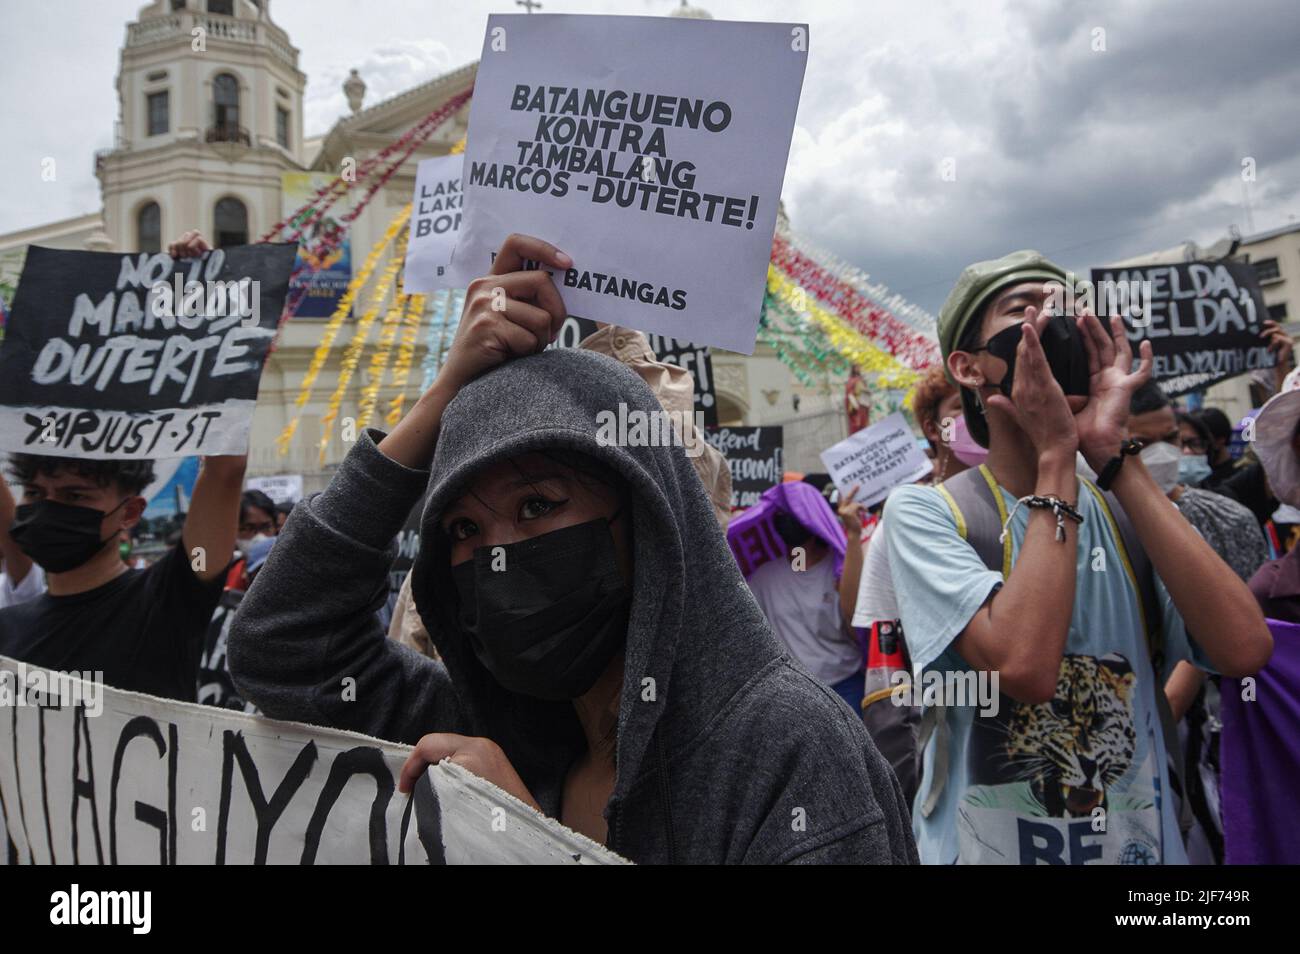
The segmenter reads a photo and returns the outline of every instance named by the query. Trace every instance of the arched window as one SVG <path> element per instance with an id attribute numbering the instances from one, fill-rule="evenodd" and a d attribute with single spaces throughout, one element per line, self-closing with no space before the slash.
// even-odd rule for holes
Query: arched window
<path id="1" fill-rule="evenodd" d="M 234 0 L 207 0 L 207 11 L 212 14 L 230 16 L 234 16 Z"/>
<path id="2" fill-rule="evenodd" d="M 248 223 L 247 210 L 243 202 L 235 198 L 227 197 L 221 199 L 216 203 L 214 217 L 215 247 L 220 248 L 248 244 Z"/>
<path id="3" fill-rule="evenodd" d="M 237 79 L 229 73 L 217 74 L 213 81 L 214 125 L 223 141 L 234 141 L 238 133 L 239 123 L 239 85 Z"/>
<path id="4" fill-rule="evenodd" d="M 137 214 L 137 250 L 142 252 L 155 253 L 161 251 L 161 215 L 159 205 L 155 202 L 149 202 L 140 208 Z"/>

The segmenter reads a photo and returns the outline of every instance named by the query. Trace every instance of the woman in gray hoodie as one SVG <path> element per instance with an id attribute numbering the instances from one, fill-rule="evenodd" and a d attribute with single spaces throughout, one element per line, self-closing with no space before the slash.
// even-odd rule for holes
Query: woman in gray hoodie
<path id="1" fill-rule="evenodd" d="M 570 268 L 570 258 L 540 240 L 511 235 L 496 257 L 492 275 L 472 282 L 455 343 L 434 384 L 391 434 L 364 432 L 325 491 L 298 505 L 239 611 L 230 635 L 230 671 L 245 696 L 269 716 L 343 728 L 416 745 L 401 782 L 407 792 L 426 764 L 448 757 L 637 863 L 917 862 L 900 786 L 853 711 L 784 652 L 744 583 L 681 441 L 607 441 L 599 425 L 611 415 L 657 422 L 663 412 L 639 376 L 606 356 L 575 350 L 544 351 L 566 314 L 547 269 Z M 425 490 L 421 549 L 412 572 L 414 600 L 442 660 L 433 661 L 385 638 L 374 612 L 384 599 L 394 537 Z"/>

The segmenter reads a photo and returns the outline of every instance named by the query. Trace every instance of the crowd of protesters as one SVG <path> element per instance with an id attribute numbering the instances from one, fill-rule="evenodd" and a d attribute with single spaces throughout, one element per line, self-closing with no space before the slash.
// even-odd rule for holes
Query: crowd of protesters
<path id="1" fill-rule="evenodd" d="M 1152 381 L 1150 343 L 1134 354 L 1119 318 L 1052 314 L 1049 291 L 1065 270 L 1027 250 L 967 267 L 938 316 L 941 363 L 921 376 L 909 410 L 933 457 L 933 472 L 874 506 L 797 481 L 777 485 L 749 510 L 732 514 L 729 464 L 698 435 L 676 446 L 613 446 L 596 438 L 599 412 L 618 408 L 690 418 L 691 374 L 658 359 L 642 333 L 604 325 L 577 350 L 550 350 L 566 311 L 548 272 L 574 263 L 542 239 L 512 235 L 498 251 L 491 274 L 472 282 L 453 345 L 433 384 L 391 432 L 364 431 L 325 490 L 287 508 L 244 486 L 245 457 L 206 457 L 178 541 L 147 567 L 130 554 L 153 464 L 14 454 L 8 466 L 22 499 L 0 487 L 0 654 L 58 670 L 98 670 L 113 687 L 364 733 L 414 746 L 400 783 L 407 792 L 425 766 L 447 758 L 636 862 L 1149 863 L 1300 860 L 1279 792 L 1298 776 L 1300 556 L 1285 531 L 1300 515 L 1300 376 L 1288 375 L 1252 422 L 1255 441 L 1234 455 L 1234 425 L 1221 411 L 1176 407 Z M 421 547 L 391 611 L 387 604 L 395 538 L 421 500 Z M 170 248 L 178 259 L 203 253 L 207 242 L 189 232 Z M 1272 323 L 1264 334 L 1285 365 L 1292 342 Z M 1253 836 L 1232 823 L 1245 803 L 1257 825 Z M 1244 776 L 1266 764 L 1275 783 Z"/>

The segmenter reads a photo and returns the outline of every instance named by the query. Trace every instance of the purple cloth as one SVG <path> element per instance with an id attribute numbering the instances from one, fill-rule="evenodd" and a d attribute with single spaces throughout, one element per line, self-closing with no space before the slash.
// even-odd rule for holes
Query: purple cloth
<path id="1" fill-rule="evenodd" d="M 1241 680 L 1224 678 L 1222 682 L 1221 788 L 1226 864 L 1300 864 L 1300 731 L 1300 624 L 1266 619 L 1274 639 L 1274 652 L 1268 664 L 1255 676 L 1254 701 L 1242 701 Z"/>
<path id="2" fill-rule="evenodd" d="M 732 519 L 727 530 L 728 542 L 745 578 L 770 559 L 789 557 L 785 545 L 772 523 L 777 513 L 784 512 L 794 517 L 804 528 L 827 544 L 833 552 L 835 577 L 840 578 L 846 550 L 845 534 L 835 514 L 821 493 L 811 485 L 800 482 L 781 483 L 764 492 L 757 504 Z"/>

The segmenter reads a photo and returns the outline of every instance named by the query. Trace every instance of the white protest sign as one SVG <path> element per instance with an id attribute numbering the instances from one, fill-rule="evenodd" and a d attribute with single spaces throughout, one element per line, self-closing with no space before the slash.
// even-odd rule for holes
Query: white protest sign
<path id="1" fill-rule="evenodd" d="M 451 270 L 453 282 L 461 286 L 489 271 L 493 253 L 512 231 L 544 238 L 572 257 L 575 266 L 553 276 L 569 313 L 692 342 L 752 354 L 764 292 L 781 189 L 807 56 L 807 25 L 620 16 L 490 15 L 471 108 L 464 176 L 465 212 Z"/>
<path id="2" fill-rule="evenodd" d="M 620 863 L 623 859 L 452 763 L 431 767 L 409 798 L 396 790 L 400 769 L 411 749 L 358 734 L 284 722 L 118 690 L 0 657 L 0 835 L 0 863 L 293 864 Z"/>
<path id="3" fill-rule="evenodd" d="M 259 490 L 266 494 L 275 504 L 290 503 L 295 503 L 301 500 L 303 496 L 304 481 L 302 474 L 284 474 L 249 478 L 246 483 L 246 488 L 250 490 Z"/>
<path id="4" fill-rule="evenodd" d="M 916 481 L 931 470 L 930 461 L 921 449 L 901 412 L 895 412 L 882 420 L 855 433 L 820 454 L 821 458 L 841 494 L 845 494 L 856 484 L 860 486 L 855 499 L 866 506 L 871 506 L 885 498 L 894 487 Z"/>
<path id="5" fill-rule="evenodd" d="M 428 293 L 451 287 L 447 279 L 447 268 L 450 264 L 462 221 L 462 203 L 461 178 L 464 156 L 457 154 L 421 160 L 418 166 L 410 224 L 410 233 L 402 288 L 408 293 Z"/>

